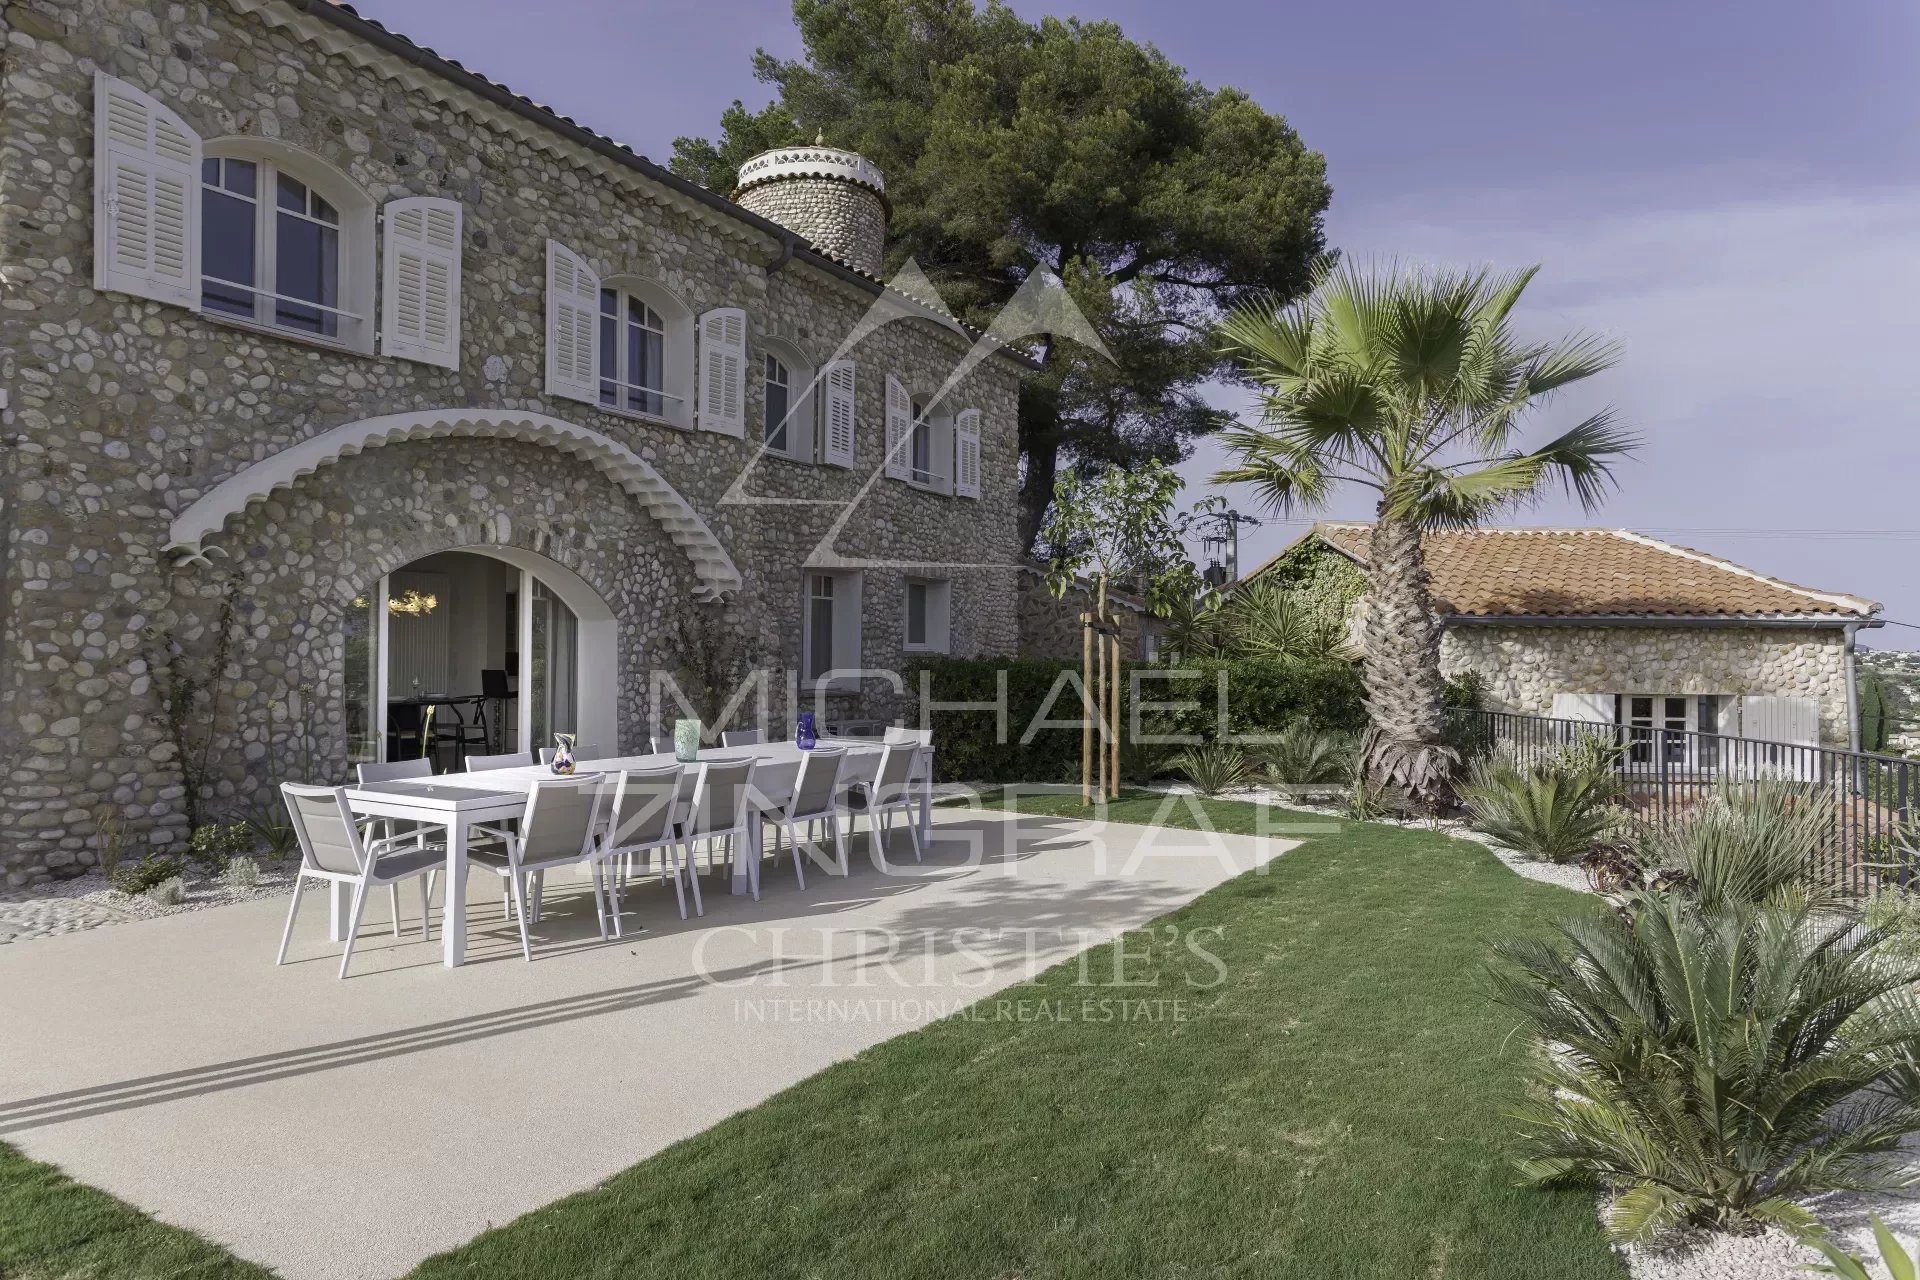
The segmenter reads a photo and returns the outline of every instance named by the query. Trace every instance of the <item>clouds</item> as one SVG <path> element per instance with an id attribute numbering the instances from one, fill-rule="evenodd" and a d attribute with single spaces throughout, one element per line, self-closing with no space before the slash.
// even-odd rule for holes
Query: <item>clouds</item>
<path id="1" fill-rule="evenodd" d="M 1540 427 L 1565 425 L 1604 403 L 1614 403 L 1647 439 L 1642 456 L 1622 474 L 1622 491 L 1591 522 L 1717 533 L 1672 534 L 1770 573 L 1887 601 L 1888 615 L 1920 622 L 1920 585 L 1911 567 L 1920 543 L 1898 538 L 1733 536 L 1733 528 L 1920 529 L 1914 498 L 1920 463 L 1920 187 L 1861 190 L 1805 188 L 1759 197 L 1734 191 L 1688 202 L 1687 191 L 1756 186 L 1706 173 L 1653 186 L 1568 188 L 1376 207 L 1342 219 L 1333 238 L 1352 258 L 1501 266 L 1545 264 L 1519 313 L 1522 326 L 1545 337 L 1578 328 L 1606 333 L 1625 349 L 1621 367 L 1552 407 Z M 1525 518 L 1539 522 L 1590 522 L 1575 506 L 1555 499 Z M 1262 530 L 1242 560 L 1272 549 L 1297 529 Z M 1218 459 L 1211 448 L 1182 471 L 1202 476 Z M 1341 514 L 1365 515 L 1364 497 L 1344 499 Z M 1879 643 L 1909 644 L 1896 632 Z"/>

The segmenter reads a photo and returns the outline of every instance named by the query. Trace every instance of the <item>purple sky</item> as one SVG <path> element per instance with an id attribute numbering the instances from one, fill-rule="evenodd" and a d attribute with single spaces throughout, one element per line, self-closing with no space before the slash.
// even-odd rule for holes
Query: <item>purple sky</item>
<path id="1" fill-rule="evenodd" d="M 1912 509 L 1920 468 L 1913 407 L 1920 394 L 1920 265 L 1920 9 L 1891 0 L 1825 6 L 1762 0 L 1742 5 L 1516 0 L 1275 5 L 1264 0 L 1014 0 L 1018 11 L 1113 19 L 1211 85 L 1235 84 L 1281 114 L 1328 160 L 1333 191 L 1329 241 L 1356 258 L 1546 267 L 1529 294 L 1523 320 L 1544 335 L 1581 327 L 1617 337 L 1626 359 L 1594 392 L 1555 404 L 1540 431 L 1610 402 L 1648 439 L 1617 495 L 1591 520 L 1553 500 L 1516 519 L 1529 523 L 1615 523 L 1718 553 L 1770 574 L 1885 601 L 1886 617 L 1920 625 L 1920 512 Z M 676 134 L 712 134 L 720 111 L 736 96 L 757 108 L 770 95 L 750 77 L 751 51 L 799 52 L 786 0 L 357 0 L 360 11 L 664 162 Z M 1290 539 L 1301 526 L 1268 524 L 1242 547 L 1248 565 Z M 1920 648 L 1920 632 L 1891 626 L 1865 638 L 1876 647 Z M 1202 483 L 1219 456 L 1205 446 L 1183 472 Z M 1352 494 L 1332 514 L 1365 515 L 1364 496 Z"/>

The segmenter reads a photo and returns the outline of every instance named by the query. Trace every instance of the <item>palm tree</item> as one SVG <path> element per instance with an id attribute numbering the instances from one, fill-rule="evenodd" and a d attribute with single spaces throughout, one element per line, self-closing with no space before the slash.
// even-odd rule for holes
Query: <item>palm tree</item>
<path id="1" fill-rule="evenodd" d="M 1219 330 L 1223 348 L 1263 391 L 1260 423 L 1222 435 L 1238 463 L 1215 474 L 1215 483 L 1251 483 L 1280 515 L 1320 511 L 1343 483 L 1364 486 L 1378 493 L 1370 554 L 1370 580 L 1363 634 L 1371 724 L 1363 748 L 1364 776 L 1432 807 L 1448 804 L 1460 756 L 1446 745 L 1438 659 L 1440 628 L 1432 608 L 1421 535 L 1428 529 L 1469 527 L 1536 498 L 1556 480 L 1591 511 L 1611 485 L 1611 465 L 1637 443 L 1603 410 L 1537 449 L 1525 452 L 1515 443 L 1527 414 L 1556 390 L 1602 372 L 1617 361 L 1617 350 L 1605 340 L 1579 334 L 1551 344 L 1522 341 L 1509 318 L 1537 267 L 1509 275 L 1390 269 L 1370 272 L 1342 265 L 1321 272 L 1309 297 L 1294 304 L 1251 301 L 1235 309 Z"/>

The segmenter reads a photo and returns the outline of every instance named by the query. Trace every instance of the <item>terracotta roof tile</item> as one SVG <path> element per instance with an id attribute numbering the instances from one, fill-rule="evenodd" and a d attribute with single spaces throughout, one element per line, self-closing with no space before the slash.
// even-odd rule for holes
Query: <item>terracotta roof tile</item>
<path id="1" fill-rule="evenodd" d="M 1492 528 L 1427 533 L 1425 543 L 1434 599 L 1441 613 L 1472 617 L 1656 615 L 1698 617 L 1871 617 L 1881 605 L 1850 595 L 1817 591 L 1757 573 L 1723 559 L 1626 530 L 1574 528 Z M 1372 525 L 1364 523 L 1322 522 L 1304 536 L 1320 539 L 1365 566 Z"/>

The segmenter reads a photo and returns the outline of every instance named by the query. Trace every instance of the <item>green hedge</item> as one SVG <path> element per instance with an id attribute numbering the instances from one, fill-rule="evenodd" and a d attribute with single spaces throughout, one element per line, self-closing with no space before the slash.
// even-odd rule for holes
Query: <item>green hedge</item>
<path id="1" fill-rule="evenodd" d="M 1080 771 L 1079 693 L 1075 682 L 1062 683 L 1063 673 L 1080 674 L 1078 661 L 1023 659 L 937 659 L 914 665 L 906 672 L 908 696 L 918 705 L 925 671 L 931 704 L 998 703 L 999 673 L 1006 673 L 1006 734 L 1001 739 L 997 710 L 933 710 L 930 715 L 940 780 L 999 782 L 1078 782 Z M 1123 731 L 1131 733 L 1133 692 L 1139 691 L 1143 733 L 1190 735 L 1209 740 L 1218 735 L 1223 704 L 1226 728 L 1232 734 L 1271 733 L 1302 717 L 1328 729 L 1357 730 L 1365 725 L 1364 693 L 1357 668 L 1347 663 L 1290 663 L 1237 659 L 1188 663 L 1173 668 L 1145 665 L 1125 667 L 1121 718 Z M 1126 738 L 1123 769 L 1147 773 L 1170 748 L 1136 747 Z M 1178 710 L 1156 709 L 1153 704 L 1196 703 Z M 1060 692 L 1049 709 L 1046 698 L 1058 685 Z"/>

